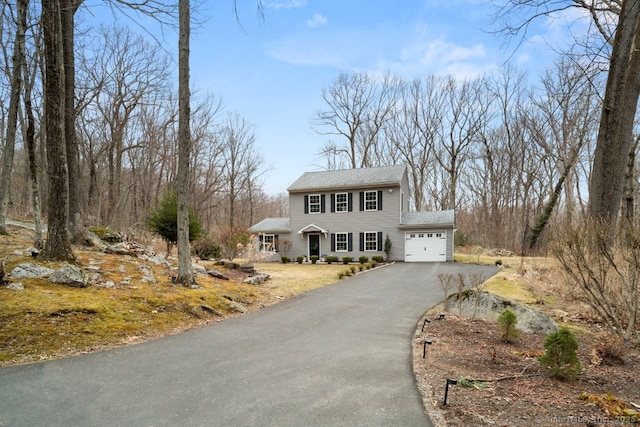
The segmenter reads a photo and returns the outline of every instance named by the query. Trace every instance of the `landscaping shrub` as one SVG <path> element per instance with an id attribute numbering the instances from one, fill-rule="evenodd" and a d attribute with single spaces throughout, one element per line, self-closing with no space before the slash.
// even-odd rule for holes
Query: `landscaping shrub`
<path id="1" fill-rule="evenodd" d="M 290 262 L 290 258 L 286 256 L 282 256 L 281 259 L 282 263 L 285 264 L 289 262 Z"/>
<path id="2" fill-rule="evenodd" d="M 306 257 L 302 256 L 298 256 L 296 259 L 297 263 L 302 264 L 304 262 L 304 258 Z"/>
<path id="3" fill-rule="evenodd" d="M 511 310 L 505 309 L 501 314 L 498 319 L 498 323 L 502 334 L 502 340 L 506 342 L 511 342 L 515 341 L 518 337 L 518 331 L 516 328 L 517 321 L 517 317 Z"/>
<path id="4" fill-rule="evenodd" d="M 540 356 L 538 360 L 541 366 L 546 369 L 550 376 L 563 380 L 574 379 L 583 371 L 577 355 L 578 343 L 573 333 L 566 328 L 562 328 L 556 332 L 551 334 L 546 337 L 543 345 L 546 351 L 544 355 Z"/>
<path id="5" fill-rule="evenodd" d="M 312 263 L 312 264 L 316 264 L 317 260 L 318 262 L 319 257 L 314 255 L 315 256 L 311 256 L 310 259 Z"/>
<path id="6" fill-rule="evenodd" d="M 371 260 L 376 262 L 377 263 L 382 263 L 384 261 L 384 257 L 380 255 L 376 255 L 371 257 Z"/>
<path id="7" fill-rule="evenodd" d="M 348 264 L 352 262 L 353 261 L 353 257 L 347 256 L 343 257 L 342 256 L 342 260 L 343 264 Z"/>
<path id="8" fill-rule="evenodd" d="M 204 236 L 195 242 L 192 247 L 192 253 L 199 257 L 202 260 L 208 260 L 212 258 L 217 259 L 221 258 L 222 254 L 222 250 L 221 246 L 216 243 L 210 236 Z"/>
<path id="9" fill-rule="evenodd" d="M 338 262 L 339 260 L 340 259 L 336 256 L 327 256 L 325 259 L 328 264 L 332 264 L 334 262 Z"/>
<path id="10" fill-rule="evenodd" d="M 359 263 L 362 264 L 366 264 L 368 261 L 369 260 L 367 256 L 360 256 L 359 259 Z"/>

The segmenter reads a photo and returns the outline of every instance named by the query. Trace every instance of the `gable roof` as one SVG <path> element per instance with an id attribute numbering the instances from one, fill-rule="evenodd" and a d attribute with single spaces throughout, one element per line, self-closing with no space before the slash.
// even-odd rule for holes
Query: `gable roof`
<path id="1" fill-rule="evenodd" d="M 406 171 L 406 165 L 401 165 L 354 169 L 349 169 L 326 171 L 306 172 L 295 181 L 287 190 L 290 192 L 299 192 L 311 190 L 334 190 L 344 188 L 361 187 L 378 187 L 388 185 L 396 185 L 400 183 Z"/>
<path id="2" fill-rule="evenodd" d="M 455 226 L 455 210 L 445 210 L 443 211 L 419 212 L 406 212 L 402 214 L 400 227 L 405 228 L 409 227 L 413 228 L 418 227 L 426 227 L 431 228 L 443 226 Z"/>
<path id="3" fill-rule="evenodd" d="M 249 231 L 255 233 L 265 233 L 269 232 L 271 233 L 280 232 L 290 232 L 290 218 L 266 218 L 254 225 L 249 228 Z"/>

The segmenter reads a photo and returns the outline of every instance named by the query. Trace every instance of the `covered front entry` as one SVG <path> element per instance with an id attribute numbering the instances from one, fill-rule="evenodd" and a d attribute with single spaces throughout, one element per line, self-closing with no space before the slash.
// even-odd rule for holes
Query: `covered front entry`
<path id="1" fill-rule="evenodd" d="M 405 262 L 446 262 L 447 234 L 445 230 L 431 231 L 427 231 L 405 232 Z"/>
<path id="2" fill-rule="evenodd" d="M 315 256 L 320 257 L 321 250 L 320 245 L 321 247 L 321 243 L 320 234 L 309 234 L 307 235 L 308 239 L 308 255 L 310 260 L 310 257 Z"/>

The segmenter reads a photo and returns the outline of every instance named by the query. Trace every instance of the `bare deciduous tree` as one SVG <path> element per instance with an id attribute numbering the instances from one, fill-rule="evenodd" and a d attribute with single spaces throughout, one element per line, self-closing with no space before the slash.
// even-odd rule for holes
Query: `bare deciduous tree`
<path id="1" fill-rule="evenodd" d="M 178 180 L 177 184 L 178 190 L 177 226 L 178 244 L 178 274 L 177 281 L 184 286 L 191 286 L 195 281 L 192 270 L 191 255 L 189 235 L 189 185 L 191 146 L 190 123 L 190 92 L 189 83 L 190 69 L 189 65 L 190 53 L 190 0 L 179 0 L 179 117 L 178 140 Z"/>
<path id="2" fill-rule="evenodd" d="M 612 241 L 610 233 L 611 227 L 608 222 L 596 221 L 589 221 L 587 226 L 582 225 L 577 227 L 568 226 L 558 227 L 556 233 L 560 237 L 552 247 L 553 252 L 560 262 L 570 281 L 581 290 L 583 298 L 603 320 L 611 332 L 626 340 L 630 338 L 635 331 L 640 317 L 640 230 L 636 224 L 623 220 L 617 228 L 617 237 Z"/>
<path id="3" fill-rule="evenodd" d="M 10 81 L 11 79 L 10 98 L 6 131 L 5 144 L 3 152 L 3 158 L 2 171 L 0 177 L 0 234 L 7 234 L 6 224 L 7 210 L 9 199 L 10 180 L 13 163 L 18 123 L 18 114 L 20 95 L 22 88 L 22 69 L 25 62 L 25 41 L 26 21 L 28 0 L 17 0 L 16 32 L 15 34 Z"/>
<path id="4" fill-rule="evenodd" d="M 68 226 L 68 175 L 66 155 L 66 149 L 64 141 L 65 131 L 65 88 L 62 21 L 61 14 L 61 5 L 59 0 L 51 0 L 42 3 L 42 23 L 44 31 L 45 83 L 44 101 L 45 105 L 45 129 L 47 151 L 49 190 L 48 213 L 48 237 L 42 255 L 46 260 L 70 260 L 74 259 L 69 239 Z"/>

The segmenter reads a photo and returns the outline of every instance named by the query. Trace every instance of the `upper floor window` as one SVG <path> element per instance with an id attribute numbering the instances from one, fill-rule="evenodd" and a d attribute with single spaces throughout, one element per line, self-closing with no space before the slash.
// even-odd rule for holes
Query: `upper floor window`
<path id="1" fill-rule="evenodd" d="M 308 200 L 308 212 L 311 213 L 320 213 L 321 211 L 321 198 L 319 194 L 314 194 L 316 195 L 309 195 Z"/>
<path id="2" fill-rule="evenodd" d="M 335 196 L 335 211 L 338 212 L 348 212 L 348 193 L 336 193 Z"/>
<path id="3" fill-rule="evenodd" d="M 370 190 L 368 191 L 362 191 L 359 193 L 360 205 L 359 207 L 360 211 L 378 211 L 383 210 L 382 202 L 383 194 L 382 190 Z"/>
<path id="4" fill-rule="evenodd" d="M 325 213 L 325 194 L 312 194 L 310 195 L 304 195 L 304 213 L 306 214 Z"/>
<path id="5" fill-rule="evenodd" d="M 378 192 L 376 191 L 365 191 L 364 194 L 365 211 L 371 211 L 378 210 Z"/>

